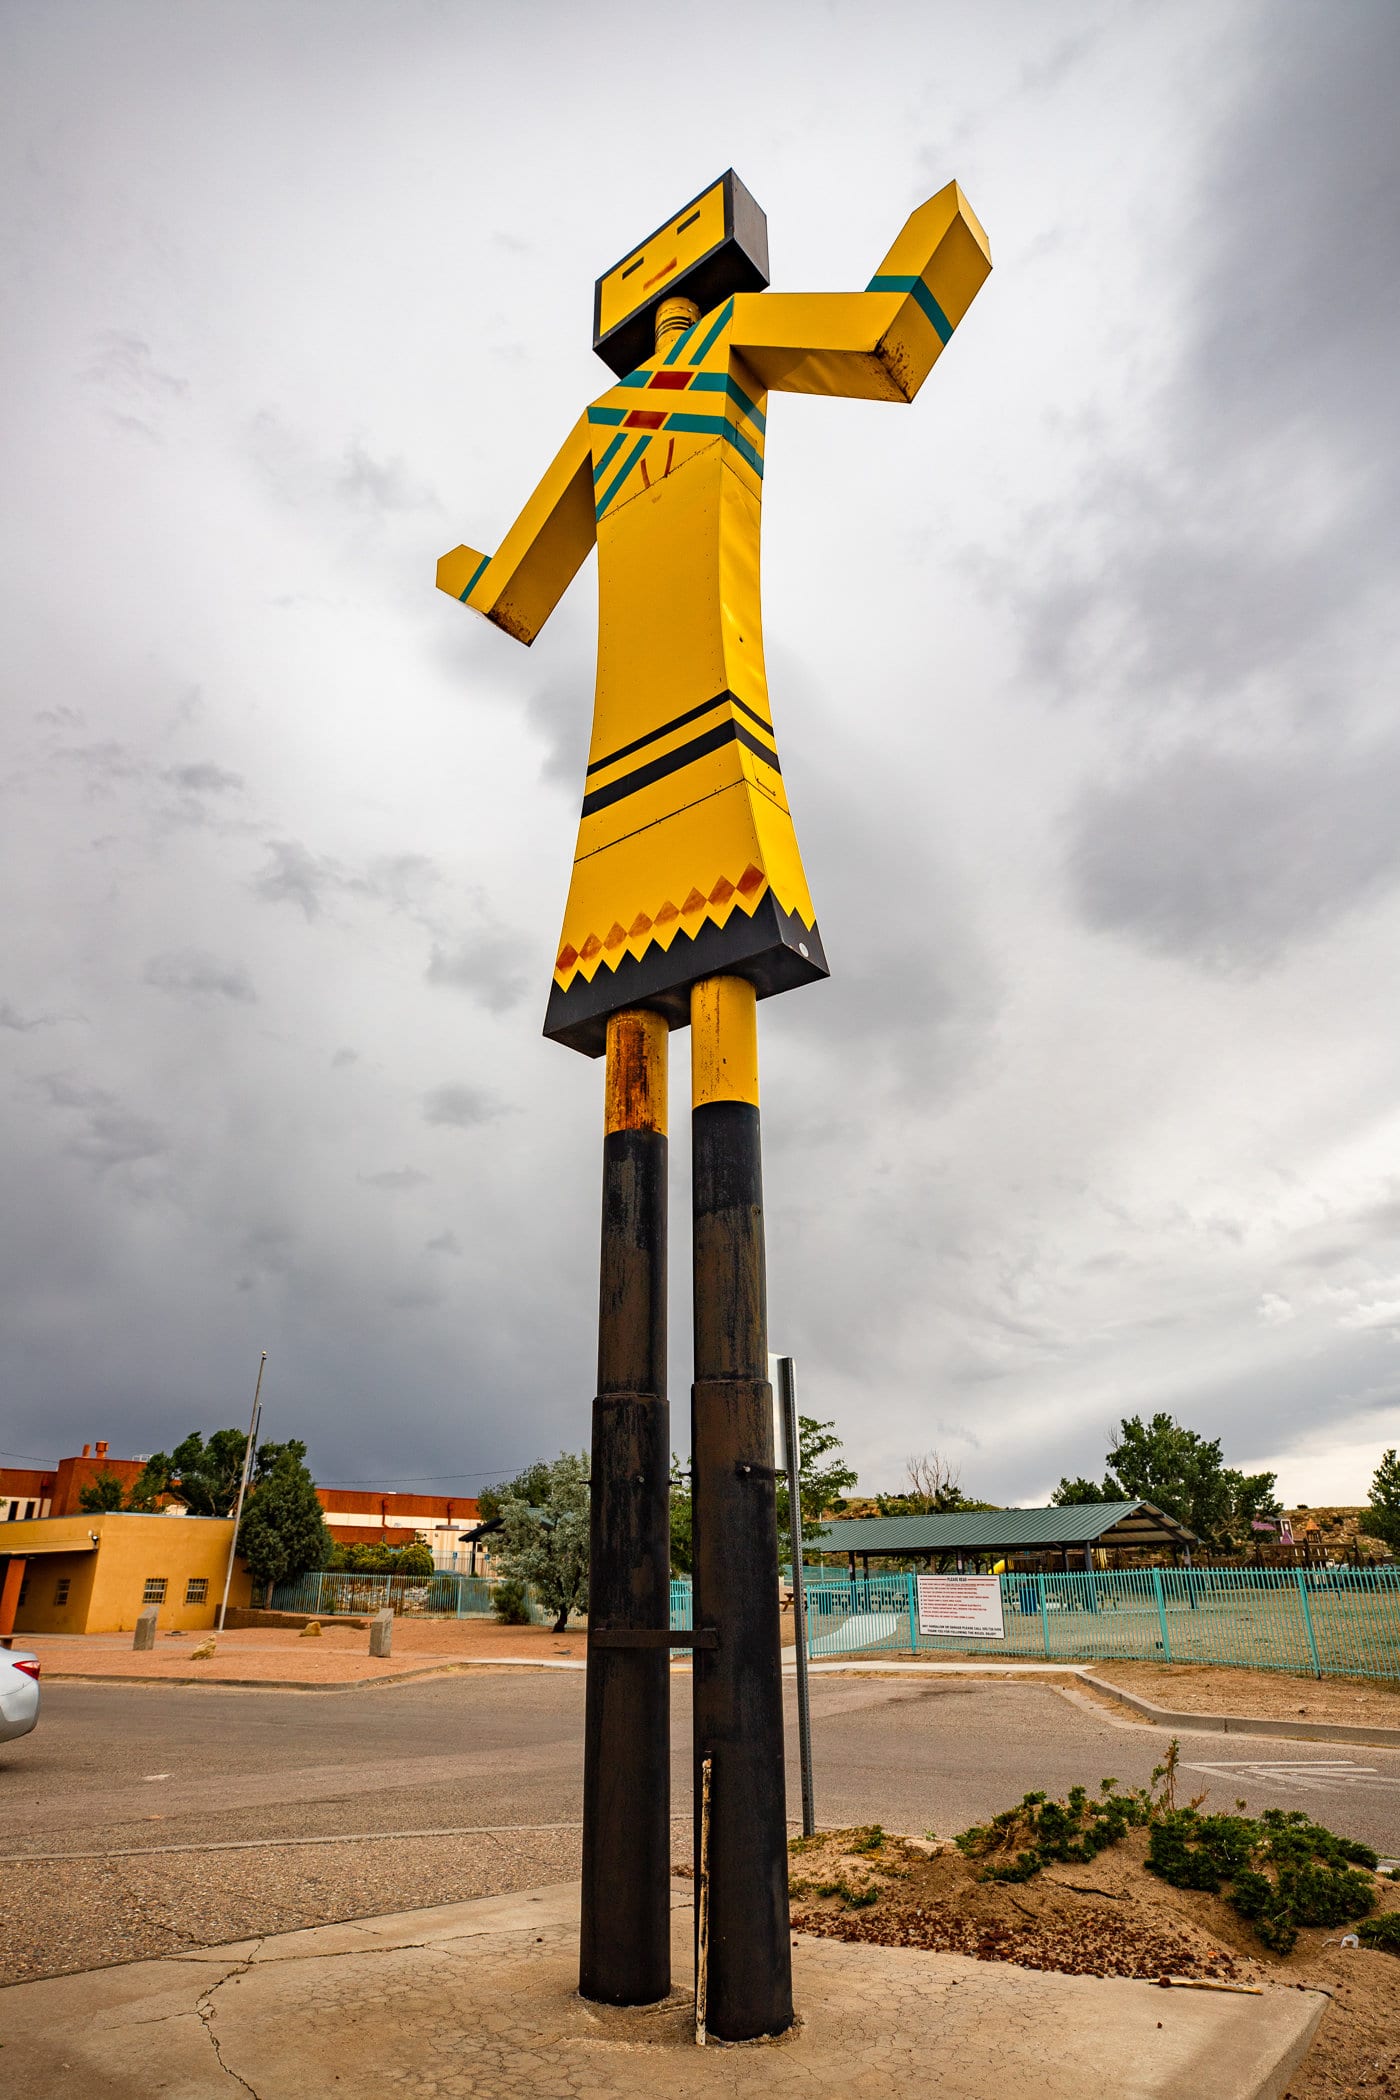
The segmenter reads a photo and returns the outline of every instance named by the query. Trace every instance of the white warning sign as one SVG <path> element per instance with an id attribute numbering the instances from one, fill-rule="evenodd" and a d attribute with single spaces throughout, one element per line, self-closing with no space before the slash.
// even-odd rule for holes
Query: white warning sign
<path id="1" fill-rule="evenodd" d="M 1000 1577 L 996 1576 L 921 1574 L 916 1578 L 920 1635 L 978 1642 L 1005 1639 Z"/>

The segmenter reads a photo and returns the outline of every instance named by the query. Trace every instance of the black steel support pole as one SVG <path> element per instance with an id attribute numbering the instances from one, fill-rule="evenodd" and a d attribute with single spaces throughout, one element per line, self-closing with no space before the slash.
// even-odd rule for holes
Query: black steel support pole
<path id="1" fill-rule="evenodd" d="M 670 1991 L 669 1651 L 663 1646 L 608 1646 L 594 1636 L 617 1630 L 665 1632 L 669 1627 L 669 1413 L 666 1395 L 666 1247 L 667 1241 L 666 1020 L 652 1013 L 614 1015 L 608 1025 L 598 1372 L 591 1450 L 589 1625 L 585 1731 L 580 1991 L 585 1998 L 617 2005 L 653 2004 Z"/>
<path id="2" fill-rule="evenodd" d="M 703 1760 L 711 1759 L 707 2032 L 722 2040 L 744 2040 L 784 2031 L 792 2022 L 782 1691 L 772 1401 L 767 1375 L 766 1299 L 754 990 L 742 980 L 720 977 L 698 985 L 692 994 L 694 1347 L 692 1450 L 694 1513 L 694 1624 L 717 1632 L 717 1645 L 694 1656 L 694 1751 L 697 1804 Z"/>

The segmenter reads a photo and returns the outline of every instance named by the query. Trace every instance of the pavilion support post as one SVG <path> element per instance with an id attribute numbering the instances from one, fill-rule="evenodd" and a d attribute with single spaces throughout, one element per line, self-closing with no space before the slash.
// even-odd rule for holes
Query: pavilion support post
<path id="1" fill-rule="evenodd" d="M 767 1377 L 766 1292 L 754 988 L 741 978 L 719 977 L 699 983 L 692 992 L 694 1355 L 692 1450 L 694 1511 L 694 1621 L 697 1632 L 713 1629 L 717 1645 L 694 1652 L 694 1761 L 698 1810 L 704 1773 L 709 1773 L 706 2031 L 722 2041 L 741 2041 L 781 2032 L 793 2024 L 772 1393 Z"/>
<path id="2" fill-rule="evenodd" d="M 670 1991 L 669 1650 L 669 1414 L 666 1394 L 667 1166 L 667 1021 L 641 1011 L 616 1014 L 608 1020 L 597 1397 L 593 1409 L 590 1475 L 590 1578 L 584 1761 L 580 1995 L 613 2005 L 651 2005 Z M 653 1645 L 607 1645 L 595 1634 L 617 1630 L 653 1632 Z"/>

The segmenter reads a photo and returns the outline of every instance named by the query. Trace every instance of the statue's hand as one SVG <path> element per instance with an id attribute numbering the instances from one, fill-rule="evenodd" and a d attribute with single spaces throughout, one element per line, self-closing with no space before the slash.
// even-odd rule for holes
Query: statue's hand
<path id="1" fill-rule="evenodd" d="M 486 558 L 477 550 L 465 545 L 461 545 L 441 557 L 437 565 L 436 582 L 439 589 L 460 600 L 465 598 L 468 590 L 486 564 Z"/>

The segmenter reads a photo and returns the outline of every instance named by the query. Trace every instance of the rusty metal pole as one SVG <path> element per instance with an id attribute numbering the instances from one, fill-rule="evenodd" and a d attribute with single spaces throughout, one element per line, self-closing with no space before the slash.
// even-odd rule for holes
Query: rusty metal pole
<path id="1" fill-rule="evenodd" d="M 743 979 L 719 976 L 694 986 L 691 998 L 695 1380 L 693 1388 L 694 1616 L 696 1629 L 714 1630 L 715 1647 L 696 1647 L 694 1662 L 694 1757 L 697 1806 L 709 1764 L 707 2032 L 732 2042 L 780 2032 L 792 2024 L 783 1723 L 772 1395 L 768 1379 L 755 990 Z"/>
<path id="2" fill-rule="evenodd" d="M 669 1622 L 669 1410 L 666 1396 L 667 1100 L 668 1023 L 659 1015 L 635 1010 L 608 1020 L 597 1397 L 592 1411 L 589 1618 L 585 1730 L 580 1994 L 615 2006 L 655 2003 L 670 1991 Z"/>

